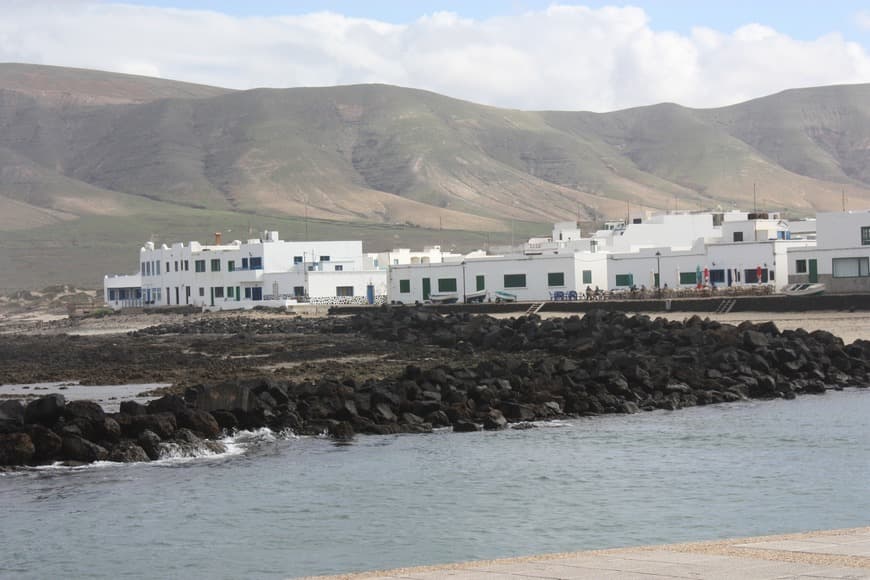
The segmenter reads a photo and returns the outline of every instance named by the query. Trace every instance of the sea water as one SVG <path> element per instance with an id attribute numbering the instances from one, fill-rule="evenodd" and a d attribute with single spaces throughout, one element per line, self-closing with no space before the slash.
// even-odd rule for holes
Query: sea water
<path id="1" fill-rule="evenodd" d="M 870 390 L 850 390 L 789 400 L 759 401 L 540 424 L 535 429 L 455 434 L 447 431 L 427 435 L 359 436 L 351 445 L 337 445 L 324 438 L 301 438 L 260 431 L 229 439 L 230 451 L 220 456 L 170 459 L 148 464 L 101 464 L 84 468 L 44 468 L 0 475 L 0 576 L 12 578 L 93 577 L 278 578 L 545 553 L 860 526 L 870 522 Z"/>

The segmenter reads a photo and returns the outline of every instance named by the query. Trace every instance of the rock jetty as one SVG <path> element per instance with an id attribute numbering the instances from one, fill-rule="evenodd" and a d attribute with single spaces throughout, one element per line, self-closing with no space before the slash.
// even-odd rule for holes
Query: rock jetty
<path id="1" fill-rule="evenodd" d="M 466 314 L 439 314 L 424 308 L 386 307 L 347 318 L 317 323 L 317 332 L 350 332 L 380 340 L 433 345 L 463 354 L 462 362 L 425 368 L 411 364 L 398 376 L 360 381 L 351 376 L 293 382 L 268 377 L 197 385 L 187 389 L 183 396 L 168 395 L 144 405 L 124 401 L 118 413 L 106 414 L 97 404 L 85 401 L 66 402 L 61 395 L 50 395 L 24 404 L 14 400 L 0 402 L 0 465 L 20 465 L 58 461 L 146 461 L 173 453 L 223 449 L 218 439 L 223 432 L 264 427 L 304 434 L 328 434 L 338 440 L 351 440 L 355 434 L 421 433 L 448 426 L 456 432 L 504 429 L 511 424 L 566 417 L 680 408 L 755 398 L 788 398 L 851 386 L 867 387 L 870 368 L 870 341 L 857 341 L 849 345 L 827 331 L 780 331 L 774 323 L 729 325 L 694 316 L 682 322 L 614 312 L 593 311 L 582 317 L 543 320 L 535 315 L 504 319 Z M 236 332 L 257 333 L 256 324 Z"/>

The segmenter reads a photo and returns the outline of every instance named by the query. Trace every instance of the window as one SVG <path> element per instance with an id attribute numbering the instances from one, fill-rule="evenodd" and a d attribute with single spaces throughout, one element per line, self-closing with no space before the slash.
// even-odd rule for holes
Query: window
<path id="1" fill-rule="evenodd" d="M 246 299 L 251 299 L 252 294 L 251 289 L 250 287 L 246 287 L 245 289 L 244 287 L 244 295 Z"/>
<path id="2" fill-rule="evenodd" d="M 483 275 L 477 275 L 476 278 L 476 291 L 481 291 L 485 289 L 485 276 Z"/>
<path id="3" fill-rule="evenodd" d="M 565 285 L 565 277 L 563 272 L 559 272 L 555 273 L 548 273 L 547 278 L 548 282 L 548 286 L 553 287 L 560 287 Z"/>
<path id="4" fill-rule="evenodd" d="M 759 283 L 758 268 L 753 269 L 744 269 L 744 281 L 748 284 L 752 284 Z M 764 283 L 768 282 L 768 270 L 765 268 L 761 268 L 761 282 Z"/>
<path id="5" fill-rule="evenodd" d="M 411 291 L 410 286 L 410 280 L 408 279 L 400 279 L 399 282 L 399 292 L 402 293 L 410 293 Z"/>
<path id="6" fill-rule="evenodd" d="M 807 273 L 807 263 L 806 259 L 800 259 L 795 261 L 795 273 L 800 274 Z"/>
<path id="7" fill-rule="evenodd" d="M 224 291 L 223 287 L 213 287 L 213 294 L 214 298 L 223 298 L 224 296 Z"/>
<path id="8" fill-rule="evenodd" d="M 526 274 L 504 274 L 504 288 L 526 288 Z"/>
<path id="9" fill-rule="evenodd" d="M 184 271 L 189 271 L 189 260 L 184 260 Z"/>
<path id="10" fill-rule="evenodd" d="M 250 260 L 250 269 L 254 270 L 258 269 L 262 269 L 262 258 L 260 257 L 251 257 Z"/>
<path id="11" fill-rule="evenodd" d="M 205 293 L 204 292 L 205 289 L 202 287 L 201 286 L 198 290 L 198 293 L 200 297 L 204 297 Z"/>
<path id="12" fill-rule="evenodd" d="M 437 280 L 438 284 L 438 292 L 457 292 L 457 283 L 455 278 L 441 278 Z"/>
<path id="13" fill-rule="evenodd" d="M 326 255 L 324 256 L 320 256 L 319 261 L 322 262 L 326 262 L 330 261 L 330 256 Z"/>
<path id="14" fill-rule="evenodd" d="M 210 270 L 213 272 L 218 272 L 221 270 L 221 266 L 220 259 L 211 259 L 210 264 Z"/>
<path id="15" fill-rule="evenodd" d="M 592 271 L 590 270 L 583 270 L 582 273 L 582 283 L 585 284 L 591 284 L 592 282 Z"/>
<path id="16" fill-rule="evenodd" d="M 116 299 L 116 293 L 115 289 L 109 289 L 109 300 L 111 301 L 115 301 Z"/>
<path id="17" fill-rule="evenodd" d="M 227 263 L 227 272 L 231 272 L 235 271 L 235 261 L 233 260 L 228 260 Z"/>
<path id="18" fill-rule="evenodd" d="M 736 242 L 740 242 L 744 241 L 743 238 L 743 232 L 733 232 L 733 241 Z"/>
<path id="19" fill-rule="evenodd" d="M 234 288 L 232 287 L 226 287 L 226 296 L 231 299 L 234 298 Z"/>
<path id="20" fill-rule="evenodd" d="M 295 286 L 294 289 L 294 296 L 299 297 L 301 297 L 305 295 L 305 291 L 304 286 Z"/>
<path id="21" fill-rule="evenodd" d="M 619 287 L 620 286 L 629 287 L 633 285 L 633 274 L 617 274 L 615 277 L 615 285 Z"/>
<path id="22" fill-rule="evenodd" d="M 864 277 L 870 275 L 870 258 L 864 257 L 862 258 L 836 258 L 832 260 L 832 274 L 834 278 L 851 277 Z"/>
<path id="23" fill-rule="evenodd" d="M 717 269 L 715 270 L 710 270 L 710 282 L 717 284 L 721 283 L 725 283 L 725 269 Z"/>
<path id="24" fill-rule="evenodd" d="M 178 272 L 179 270 L 179 261 L 176 260 L 174 263 L 174 271 Z"/>
<path id="25" fill-rule="evenodd" d="M 155 270 L 154 271 L 155 275 L 159 275 L 160 273 L 160 264 L 159 260 L 154 262 L 154 266 Z"/>
<path id="26" fill-rule="evenodd" d="M 170 266 L 170 262 L 167 261 L 166 263 L 165 272 L 169 273 L 171 271 Z"/>
<path id="27" fill-rule="evenodd" d="M 682 285 L 692 285 L 697 284 L 698 280 L 696 272 L 680 272 L 679 277 L 679 283 Z"/>
<path id="28" fill-rule="evenodd" d="M 341 297 L 351 297 L 354 295 L 353 290 L 353 286 L 337 286 L 336 289 L 336 296 Z"/>
<path id="29" fill-rule="evenodd" d="M 145 265 L 145 274 L 146 276 L 150 276 L 151 274 L 151 262 L 146 262 Z"/>
<path id="30" fill-rule="evenodd" d="M 343 265 L 335 265 L 334 268 L 335 271 L 343 271 Z"/>
<path id="31" fill-rule="evenodd" d="M 302 264 L 303 262 L 303 256 L 294 256 L 293 259 L 293 263 L 296 264 Z"/>
<path id="32" fill-rule="evenodd" d="M 200 273 L 205 272 L 205 260 L 196 260 L 195 263 L 195 272 Z"/>
<path id="33" fill-rule="evenodd" d="M 141 275 L 144 276 L 146 275 L 146 264 L 147 263 L 143 262 L 140 264 L 141 268 Z"/>
<path id="34" fill-rule="evenodd" d="M 242 258 L 241 262 L 242 264 L 242 268 L 243 270 L 247 270 L 249 268 L 248 263 L 248 258 Z"/>
<path id="35" fill-rule="evenodd" d="M 870 226 L 861 228 L 861 241 L 862 245 L 870 245 Z"/>
<path id="36" fill-rule="evenodd" d="M 251 299 L 255 301 L 259 301 L 262 300 L 262 287 L 257 286 L 259 287 L 252 287 L 251 290 Z"/>

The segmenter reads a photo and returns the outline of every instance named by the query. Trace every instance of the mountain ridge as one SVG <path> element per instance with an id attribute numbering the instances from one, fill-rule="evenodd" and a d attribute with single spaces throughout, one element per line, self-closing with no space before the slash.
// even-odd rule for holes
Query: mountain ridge
<path id="1" fill-rule="evenodd" d="M 213 231 L 229 218 L 234 224 L 277 220 L 297 234 L 317 219 L 324 231 L 340 231 L 352 224 L 384 243 L 397 243 L 385 232 L 416 230 L 414 240 L 439 241 L 446 229 L 467 240 L 506 235 L 520 225 L 545 231 L 548 223 L 570 219 L 594 221 L 625 216 L 631 208 L 663 210 L 762 206 L 801 215 L 840 208 L 846 191 L 850 207 L 870 207 L 870 84 L 793 89 L 724 107 L 697 110 L 669 102 L 605 113 L 577 111 L 526 111 L 481 105 L 423 90 L 376 84 L 278 89 L 233 90 L 146 77 L 40 65 L 0 64 L 0 205 L 7 214 L 0 221 L 0 243 L 31 227 L 30 242 L 47 247 L 57 235 L 91 238 L 124 222 L 140 233 L 146 222 L 170 237 L 188 233 L 187 223 L 217 221 L 206 229 Z M 132 239 L 107 241 L 131 248 Z"/>

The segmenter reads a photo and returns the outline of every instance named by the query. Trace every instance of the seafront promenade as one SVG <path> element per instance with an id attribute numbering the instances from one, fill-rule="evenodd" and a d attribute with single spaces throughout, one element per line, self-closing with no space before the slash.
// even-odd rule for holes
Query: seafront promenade
<path id="1" fill-rule="evenodd" d="M 425 567 L 332 576 L 308 577 L 320 580 L 397 580 L 401 579 L 430 580 L 454 579 L 461 580 L 526 579 L 701 579 L 754 579 L 758 580 L 807 579 L 870 579 L 870 527 L 670 545 L 568 553 Z"/>

